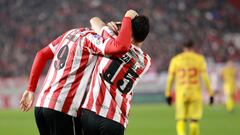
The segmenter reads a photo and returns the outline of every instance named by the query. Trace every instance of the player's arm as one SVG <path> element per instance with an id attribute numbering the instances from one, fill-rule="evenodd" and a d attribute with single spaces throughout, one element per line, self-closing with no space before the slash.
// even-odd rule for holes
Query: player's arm
<path id="1" fill-rule="evenodd" d="M 101 53 L 106 55 L 110 55 L 117 54 L 126 53 L 129 49 L 131 44 L 132 28 L 131 19 L 138 15 L 137 14 L 135 11 L 131 10 L 129 10 L 125 15 L 122 22 L 122 26 L 120 30 L 119 35 L 115 38 L 114 38 L 110 36 L 107 38 L 105 38 L 101 36 L 91 35 L 93 34 L 88 34 L 87 36 L 88 46 L 90 43 L 90 48 L 94 50 L 92 51 L 98 54 Z M 91 27 L 96 29 L 95 31 L 100 34 L 101 34 L 100 29 L 106 24 L 102 22 L 101 21 L 99 18 L 95 18 L 95 21 L 98 22 Z"/>
<path id="2" fill-rule="evenodd" d="M 90 23 L 93 30 L 99 35 L 100 35 L 104 38 L 116 38 L 117 36 L 116 34 L 120 28 L 118 28 L 117 24 L 114 22 L 110 22 L 106 25 L 104 21 L 103 23 L 103 20 L 98 17 L 94 17 L 90 19 Z"/>
<path id="3" fill-rule="evenodd" d="M 213 100 L 214 93 L 211 86 L 209 78 L 207 71 L 207 65 L 204 58 L 203 59 L 203 60 L 201 68 L 201 76 L 205 84 L 205 86 L 207 90 L 210 97 L 210 104 L 213 104 L 214 98 Z"/>
<path id="4" fill-rule="evenodd" d="M 54 55 L 50 48 L 50 47 L 47 46 L 39 51 L 37 53 L 34 60 L 31 71 L 29 80 L 29 84 L 27 89 L 23 94 L 22 98 L 20 102 L 20 107 L 22 111 L 28 111 L 31 107 L 34 100 L 34 94 L 36 90 L 37 84 L 40 76 L 45 66 L 47 61 L 50 59 L 52 59 Z"/>
<path id="5" fill-rule="evenodd" d="M 167 83 L 166 85 L 165 96 L 167 100 L 167 102 L 170 106 L 172 101 L 171 92 L 172 88 L 174 79 L 175 77 L 175 66 L 174 59 L 172 59 L 170 63 L 169 69 L 168 72 Z"/>
<path id="6" fill-rule="evenodd" d="M 54 56 L 54 55 L 56 48 L 61 41 L 64 35 L 62 35 L 55 40 L 46 47 L 37 52 L 37 53 L 34 60 L 31 70 L 30 74 L 28 87 L 23 94 L 22 98 L 20 102 L 20 109 L 23 111 L 28 111 L 31 107 L 33 103 L 34 99 L 34 94 L 36 90 L 37 84 L 41 74 L 48 60 L 52 59 Z"/>

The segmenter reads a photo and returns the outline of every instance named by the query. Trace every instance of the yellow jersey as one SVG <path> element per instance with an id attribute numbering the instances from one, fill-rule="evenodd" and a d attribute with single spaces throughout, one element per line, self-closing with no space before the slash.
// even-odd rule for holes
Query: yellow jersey
<path id="1" fill-rule="evenodd" d="M 224 84 L 224 90 L 232 93 L 233 92 L 234 92 L 236 86 L 236 82 L 237 68 L 233 65 L 235 64 L 228 64 L 223 68 L 222 72 L 222 76 Z"/>
<path id="2" fill-rule="evenodd" d="M 165 96 L 170 96 L 173 82 L 175 80 L 176 99 L 177 98 L 193 100 L 198 99 L 202 99 L 201 86 L 201 78 L 204 80 L 206 88 L 207 89 L 210 96 L 214 95 L 213 94 L 209 79 L 207 72 L 207 68 L 205 58 L 201 55 L 192 51 L 185 51 L 187 52 L 183 52 L 172 58 L 169 66 L 167 83 L 166 87 Z"/>

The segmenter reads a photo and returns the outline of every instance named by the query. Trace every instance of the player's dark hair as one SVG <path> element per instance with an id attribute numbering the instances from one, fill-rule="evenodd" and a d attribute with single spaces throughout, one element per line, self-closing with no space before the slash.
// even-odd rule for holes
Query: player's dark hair
<path id="1" fill-rule="evenodd" d="M 149 32 L 150 27 L 149 20 L 146 16 L 140 15 L 141 16 L 136 16 L 132 21 L 132 25 L 133 39 L 137 42 L 141 42 L 145 40 Z"/>
<path id="2" fill-rule="evenodd" d="M 183 43 L 183 48 L 193 48 L 194 46 L 194 42 L 191 40 L 189 40 Z"/>

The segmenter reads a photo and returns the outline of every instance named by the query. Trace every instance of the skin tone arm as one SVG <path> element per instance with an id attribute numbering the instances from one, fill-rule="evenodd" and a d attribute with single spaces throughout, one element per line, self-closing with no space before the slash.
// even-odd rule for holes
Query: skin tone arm
<path id="1" fill-rule="evenodd" d="M 93 17 L 90 21 L 90 23 L 92 27 L 92 28 L 96 33 L 100 35 L 101 33 L 102 26 L 103 27 L 107 25 L 98 17 Z M 132 19 L 138 15 L 138 13 L 136 11 L 132 10 L 128 10 L 125 14 L 124 18 L 125 17 L 130 17 Z M 109 25 L 115 32 L 118 31 L 118 28 L 115 22 L 110 22 Z"/>

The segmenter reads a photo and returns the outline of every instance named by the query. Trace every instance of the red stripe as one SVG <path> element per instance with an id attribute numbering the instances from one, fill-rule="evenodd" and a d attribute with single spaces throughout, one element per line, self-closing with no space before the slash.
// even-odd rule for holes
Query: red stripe
<path id="1" fill-rule="evenodd" d="M 113 97 L 112 99 L 115 101 L 110 103 L 112 103 L 110 107 L 111 107 L 110 110 L 111 112 L 112 110 L 113 114 L 110 113 L 109 111 L 110 114 L 108 114 L 109 116 L 109 118 L 113 119 L 115 113 L 116 111 L 116 107 L 118 106 L 120 107 L 124 102 L 125 104 L 124 100 L 126 99 L 124 99 L 126 95 L 127 94 L 121 94 L 125 96 L 122 96 L 122 100 L 121 104 L 119 103 L 117 103 L 116 96 L 117 95 L 114 95 L 115 92 L 116 94 L 115 90 L 116 91 L 115 89 L 111 89 L 110 94 L 111 92 L 111 96 L 113 93 Z M 117 82 L 117 81 L 122 80 L 123 80 L 124 76 L 124 75 L 127 71 L 129 65 L 127 64 L 125 64 L 122 68 L 120 72 L 118 72 L 118 74 L 116 78 L 114 80 L 114 84 L 118 83 Z M 121 120 L 122 118 L 122 113 L 121 115 Z M 116 87 L 115 87 L 116 89 L 118 88 Z M 122 109 L 121 107 L 120 109 Z M 112 116 L 110 115 L 114 115 Z"/>
<path id="2" fill-rule="evenodd" d="M 101 78 L 101 83 L 100 87 L 99 94 L 96 100 L 96 113 L 99 114 L 100 110 L 104 100 L 106 91 L 106 86 L 104 82 L 103 78 Z M 109 60 L 107 64 L 103 70 L 103 71 L 107 69 L 111 62 L 111 60 Z"/>
<path id="3" fill-rule="evenodd" d="M 44 92 L 44 94 L 41 100 L 40 106 L 42 107 L 44 105 L 45 99 L 47 95 L 50 91 L 52 85 L 56 78 L 57 74 L 57 70 L 54 69 L 54 73 L 53 78 L 52 78 L 50 83 L 48 89 L 47 88 Z M 57 45 L 58 48 L 56 49 L 58 49 L 62 46 L 62 42 L 63 43 L 65 39 L 64 38 L 58 46 Z M 54 64 L 53 65 L 54 61 L 53 62 L 52 60 L 51 67 L 55 65 Z M 75 31 L 73 31 L 69 34 L 71 34 Z M 49 68 L 49 72 L 52 72 L 50 70 Z M 67 44 L 70 42 L 69 40 Z M 43 87 L 45 85 L 44 83 Z M 57 52 L 56 50 L 55 52 Z"/>
<path id="4" fill-rule="evenodd" d="M 126 120 L 126 116 L 127 118 L 126 114 L 127 116 L 127 103 L 131 101 L 127 101 L 129 100 L 127 99 L 125 94 L 122 94 L 122 99 L 123 97 L 122 103 L 120 108 L 122 112 L 121 116 L 120 123 L 124 125 L 124 124 Z M 140 76 L 146 67 L 146 66 L 143 68 L 140 68 L 140 69 L 135 72 Z M 144 57 L 144 62 L 145 66 L 147 63 L 148 62 L 145 56 Z M 136 79 L 132 80 L 134 81 L 133 84 L 135 83 Z"/>
<path id="5" fill-rule="evenodd" d="M 76 93 L 76 91 L 80 83 L 84 73 L 84 69 L 85 70 L 88 63 L 89 55 L 90 55 L 87 49 L 85 48 L 83 48 L 82 53 L 82 57 L 80 63 L 79 69 L 76 72 L 75 80 L 74 81 L 71 86 L 70 90 L 64 103 L 62 110 L 62 112 L 66 113 L 68 112 L 71 105 L 74 97 Z M 83 99 L 78 99 L 81 100 Z M 86 79 L 85 81 L 87 81 Z"/>
<path id="6" fill-rule="evenodd" d="M 46 76 L 44 81 L 40 89 L 40 91 L 36 99 L 38 100 L 38 99 L 40 95 L 41 92 L 42 94 L 44 86 L 46 85 L 47 80 L 48 76 L 49 78 L 50 70 L 48 70 L 47 76 Z M 53 64 L 53 61 L 50 66 L 51 68 Z M 42 100 L 41 99 L 41 101 L 42 101 Z M 41 102 L 40 103 L 41 105 Z"/>
<path id="7" fill-rule="evenodd" d="M 104 100 L 105 98 L 106 91 L 106 87 L 104 83 L 101 83 L 101 88 L 100 86 L 99 94 L 96 101 L 96 112 L 98 115 L 100 111 Z M 103 82 L 102 80 L 101 82 Z"/>
<path id="8" fill-rule="evenodd" d="M 48 107 L 50 108 L 54 108 L 57 100 L 60 94 L 62 89 L 64 86 L 66 82 L 70 72 L 72 68 L 72 64 L 74 59 L 73 59 L 75 55 L 76 51 L 77 45 L 78 42 L 74 42 L 73 46 L 72 46 L 70 51 L 69 54 L 68 59 L 67 57 L 67 62 L 65 66 L 64 72 L 60 79 L 57 87 L 54 91 L 53 96 L 52 94 L 51 100 Z"/>
<path id="9" fill-rule="evenodd" d="M 124 124 L 125 122 L 126 115 L 127 105 L 128 100 L 126 98 L 126 94 L 122 94 L 122 99 L 123 97 L 122 103 L 120 108 L 122 112 L 121 115 L 120 123 Z"/>
<path id="10" fill-rule="evenodd" d="M 94 100 L 93 91 L 93 89 L 95 85 L 96 79 L 97 77 L 96 76 L 98 75 L 98 71 L 99 69 L 98 68 L 102 59 L 103 58 L 99 56 L 96 64 L 96 67 L 93 72 L 93 77 L 90 79 L 92 80 L 90 86 L 91 84 L 90 91 L 88 100 L 87 102 L 86 100 L 87 104 L 86 108 L 90 110 L 92 109 Z"/>
<path id="11" fill-rule="evenodd" d="M 57 73 L 57 72 L 54 68 L 54 73 L 50 83 L 48 89 L 47 88 L 44 92 L 44 94 L 41 100 L 40 106 L 43 107 L 45 99 L 47 95 L 50 91 L 52 83 L 55 81 Z M 53 63 L 53 62 L 52 61 L 52 63 Z"/>
<path id="12" fill-rule="evenodd" d="M 114 85 L 110 85 L 110 91 L 109 91 L 112 97 L 109 109 L 107 116 L 107 118 L 112 119 L 113 119 L 114 115 L 116 111 L 116 107 L 119 105 L 120 106 L 117 102 L 116 97 L 117 81 L 122 80 L 123 80 L 124 76 L 124 75 L 127 71 L 128 67 L 128 64 L 124 64 L 122 68 L 121 66 L 121 68 L 117 75 L 114 79 L 114 80 L 113 84 L 116 84 Z"/>
<path id="13" fill-rule="evenodd" d="M 111 97 L 111 102 L 109 108 L 109 110 L 106 117 L 110 119 L 113 119 L 114 115 L 116 111 L 116 108 L 117 104 L 115 100 L 114 100 L 116 96 L 116 88 L 114 92 L 112 89 L 112 88 L 111 86 L 110 91 L 113 91 L 111 93 L 112 99 Z"/>

